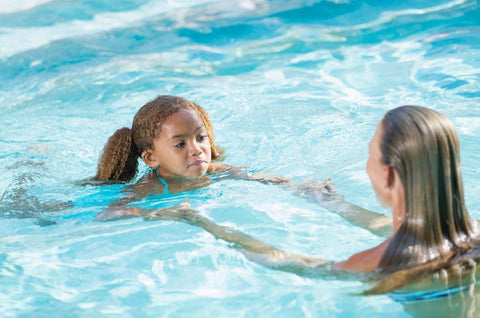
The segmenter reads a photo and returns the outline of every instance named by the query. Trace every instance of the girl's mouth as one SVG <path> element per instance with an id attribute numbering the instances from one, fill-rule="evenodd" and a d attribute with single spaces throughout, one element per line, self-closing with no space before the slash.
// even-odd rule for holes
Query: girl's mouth
<path id="1" fill-rule="evenodd" d="M 197 167 L 202 165 L 207 162 L 203 160 L 196 160 L 196 161 L 192 163 L 187 167 Z"/>

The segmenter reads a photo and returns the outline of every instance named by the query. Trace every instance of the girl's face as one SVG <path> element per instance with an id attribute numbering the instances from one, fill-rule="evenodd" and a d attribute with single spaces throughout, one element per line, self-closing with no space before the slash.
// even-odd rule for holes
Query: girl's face
<path id="1" fill-rule="evenodd" d="M 195 111 L 187 109 L 183 109 L 167 117 L 161 128 L 159 136 L 154 141 L 154 149 L 145 150 L 142 157 L 147 165 L 153 168 L 157 168 L 158 173 L 162 176 L 177 176 L 189 178 L 197 178 L 203 176 L 206 172 L 211 161 L 211 149 L 209 140 L 206 129 L 200 117 Z"/>

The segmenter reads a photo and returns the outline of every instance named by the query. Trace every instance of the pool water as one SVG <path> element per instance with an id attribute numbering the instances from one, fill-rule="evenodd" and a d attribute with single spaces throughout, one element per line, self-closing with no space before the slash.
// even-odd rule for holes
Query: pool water
<path id="1" fill-rule="evenodd" d="M 355 295 L 366 287 L 362 281 L 327 278 L 306 278 L 260 266 L 199 228 L 170 221 L 147 222 L 140 218 L 101 223 L 93 221 L 94 217 L 121 194 L 122 186 L 79 186 L 77 181 L 94 176 L 98 157 L 108 137 L 117 129 L 129 125 L 141 105 L 161 94 L 180 95 L 205 107 L 213 122 L 217 143 L 226 149 L 226 163 L 299 180 L 333 178 L 338 190 L 352 203 L 389 215 L 376 201 L 364 168 L 368 153 L 367 145 L 379 120 L 388 109 L 407 103 L 432 107 L 452 119 L 459 132 L 467 204 L 471 215 L 480 220 L 480 4 L 474 0 L 376 1 L 249 0 L 101 1 L 1 0 L 0 5 L 0 219 L 0 317 L 356 317 L 409 317 L 402 306 L 384 295 L 366 297 Z M 180 194 L 152 196 L 139 203 L 152 208 L 173 205 L 188 197 L 193 207 L 216 222 L 233 227 L 287 251 L 340 261 L 383 240 L 282 187 L 239 180 L 221 180 L 205 188 Z"/>

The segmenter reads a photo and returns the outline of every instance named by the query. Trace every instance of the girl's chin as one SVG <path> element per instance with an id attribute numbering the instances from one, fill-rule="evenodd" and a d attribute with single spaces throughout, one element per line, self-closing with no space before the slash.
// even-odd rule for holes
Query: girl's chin
<path id="1" fill-rule="evenodd" d="M 197 179 L 202 177 L 206 174 L 207 170 L 205 169 L 204 171 L 203 169 L 196 172 L 190 173 L 187 175 L 183 176 L 184 178 L 191 179 Z"/>

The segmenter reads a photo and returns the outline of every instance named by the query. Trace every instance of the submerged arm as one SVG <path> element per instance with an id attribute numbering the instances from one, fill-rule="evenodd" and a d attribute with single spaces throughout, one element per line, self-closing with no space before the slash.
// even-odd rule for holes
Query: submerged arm
<path id="1" fill-rule="evenodd" d="M 221 176 L 224 178 L 229 178 L 245 180 L 254 181 L 267 184 L 280 184 L 292 182 L 287 178 L 268 174 L 264 172 L 252 173 L 247 171 L 245 167 L 237 167 L 219 163 L 210 163 L 208 172 L 212 174 L 218 174 L 225 173 Z"/>
<path id="2" fill-rule="evenodd" d="M 129 193 L 118 200 L 117 200 L 109 204 L 107 208 L 98 213 L 94 220 L 95 221 L 108 221 L 143 216 L 149 214 L 154 210 L 149 210 L 136 207 L 131 207 L 127 205 L 132 202 L 137 201 L 140 197 L 134 193 Z"/>
<path id="3" fill-rule="evenodd" d="M 107 208 L 98 213 L 94 221 L 108 221 L 143 216 L 147 215 L 154 210 L 128 206 L 131 203 L 137 201 L 147 196 L 151 193 L 162 193 L 164 189 L 163 185 L 155 181 L 156 179 L 147 174 L 140 180 L 136 184 L 126 187 L 128 192 L 127 192 L 120 198 L 109 204 Z"/>

